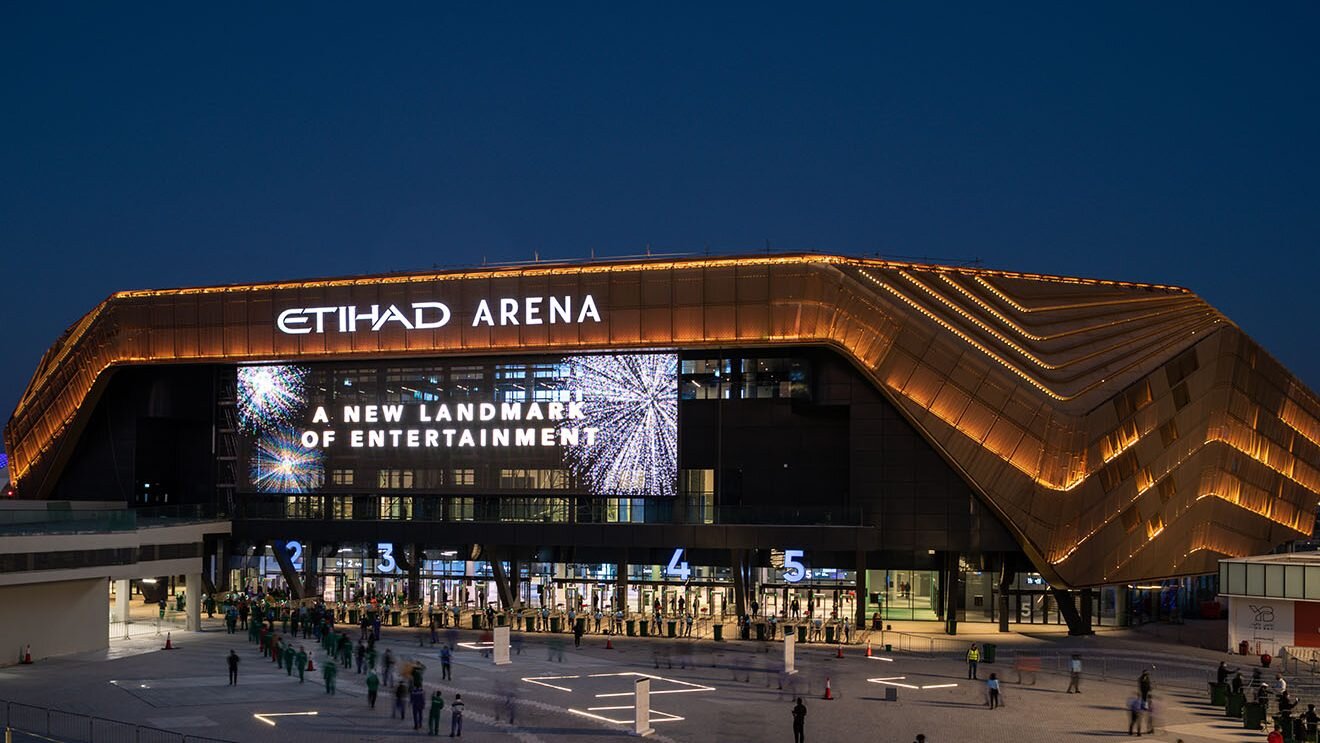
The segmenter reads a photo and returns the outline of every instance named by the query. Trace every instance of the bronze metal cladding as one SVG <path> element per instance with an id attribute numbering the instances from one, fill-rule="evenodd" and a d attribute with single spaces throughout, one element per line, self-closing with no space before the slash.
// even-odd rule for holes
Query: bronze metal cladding
<path id="1" fill-rule="evenodd" d="M 1249 555 L 1310 532 L 1320 494 L 1320 406 L 1316 396 L 1216 310 L 1189 291 L 1174 287 L 809 255 L 555 265 L 124 293 L 113 295 L 73 326 L 45 355 L 4 432 L 13 478 L 22 498 L 45 498 L 110 372 L 122 365 L 398 357 L 651 347 L 685 348 L 827 343 L 846 355 L 886 393 L 1012 529 L 1042 574 L 1057 586 L 1080 586 L 1213 572 L 1220 557 Z M 279 311 L 290 307 L 398 304 L 436 300 L 448 302 L 455 316 L 442 328 L 409 331 L 394 323 L 370 333 L 282 334 L 274 326 Z M 593 294 L 603 322 L 474 327 L 472 313 L 482 298 Z"/>

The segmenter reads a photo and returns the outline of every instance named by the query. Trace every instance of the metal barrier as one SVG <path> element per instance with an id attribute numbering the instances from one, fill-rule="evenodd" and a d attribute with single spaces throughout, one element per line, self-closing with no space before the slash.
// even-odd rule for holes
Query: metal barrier
<path id="1" fill-rule="evenodd" d="M 228 740 L 187 734 L 92 716 L 14 702 L 3 702 L 3 730 L 14 733 L 16 741 L 37 740 L 54 741 L 58 743 L 234 743 Z"/>

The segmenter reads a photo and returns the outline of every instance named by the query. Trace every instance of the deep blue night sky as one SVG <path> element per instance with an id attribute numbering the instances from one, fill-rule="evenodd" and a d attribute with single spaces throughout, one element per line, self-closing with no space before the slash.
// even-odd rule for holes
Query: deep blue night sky
<path id="1" fill-rule="evenodd" d="M 750 4 L 738 9 L 666 4 L 626 12 L 607 4 L 445 12 L 428 5 L 270 8 L 263 4 L 181 9 L 167 5 L 10 3 L 0 12 L 0 259 L 4 345 L 0 408 L 11 411 L 43 350 L 70 324 L 113 290 L 358 273 L 531 258 L 664 252 L 808 249 L 941 259 L 980 258 L 987 267 L 1187 285 L 1215 304 L 1308 383 L 1320 389 L 1320 353 L 1312 313 L 1320 218 L 1320 3 L 911 4 L 906 8 Z"/>

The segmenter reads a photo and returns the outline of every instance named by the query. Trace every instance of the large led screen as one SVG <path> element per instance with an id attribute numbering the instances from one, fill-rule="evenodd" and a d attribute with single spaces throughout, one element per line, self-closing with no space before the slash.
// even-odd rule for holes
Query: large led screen
<path id="1" fill-rule="evenodd" d="M 237 412 L 247 490 L 268 493 L 300 493 L 335 489 L 368 493 L 380 488 L 448 492 L 457 488 L 480 491 L 559 489 L 596 496 L 672 496 L 677 487 L 678 357 L 672 353 L 584 354 L 552 358 L 399 362 L 367 367 L 338 364 L 241 366 L 237 371 Z"/>

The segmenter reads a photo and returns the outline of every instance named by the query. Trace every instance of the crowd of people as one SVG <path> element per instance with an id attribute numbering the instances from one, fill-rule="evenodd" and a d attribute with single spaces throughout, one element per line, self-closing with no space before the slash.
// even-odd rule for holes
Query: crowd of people
<path id="1" fill-rule="evenodd" d="M 272 603 L 255 602 L 239 596 L 225 607 L 227 628 L 232 633 L 236 624 L 241 623 L 264 659 L 268 659 L 290 677 L 297 673 L 299 683 L 305 682 L 307 673 L 317 671 L 315 663 L 301 639 L 319 642 L 325 656 L 320 671 L 326 694 L 336 695 L 340 670 L 356 669 L 356 674 L 364 677 L 368 706 L 374 710 L 382 684 L 394 696 L 391 716 L 406 720 L 410 711 L 414 730 L 421 730 L 425 719 L 428 735 L 439 735 L 445 707 L 449 707 L 450 737 L 462 737 L 464 706 L 461 694 L 455 694 L 448 706 L 440 688 L 433 688 L 428 698 L 424 682 L 425 664 L 417 659 L 397 660 L 390 649 L 379 655 L 375 646 L 379 638 L 379 618 L 360 624 L 360 635 L 355 643 L 349 632 L 337 625 L 334 612 L 317 603 L 292 607 L 278 607 Z M 232 649 L 227 658 L 229 685 L 237 685 L 240 656 Z M 440 652 L 442 680 L 451 679 L 450 647 L 446 644 Z M 513 712 L 509 704 L 510 723 Z"/>

